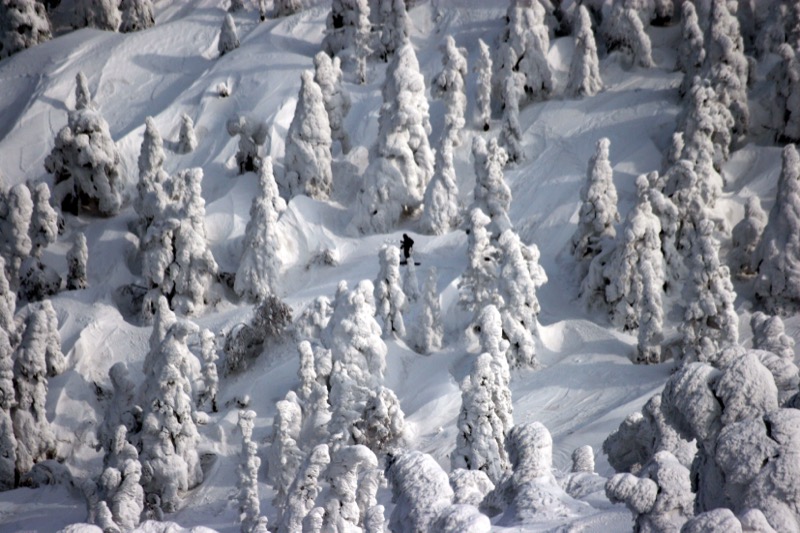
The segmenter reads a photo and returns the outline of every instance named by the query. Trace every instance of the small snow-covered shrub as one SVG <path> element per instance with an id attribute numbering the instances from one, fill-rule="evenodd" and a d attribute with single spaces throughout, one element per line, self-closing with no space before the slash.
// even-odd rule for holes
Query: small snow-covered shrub
<path id="1" fill-rule="evenodd" d="M 274 295 L 269 295 L 256 306 L 251 324 L 240 324 L 232 329 L 226 336 L 224 345 L 226 373 L 233 373 L 243 370 L 250 362 L 262 352 L 266 342 L 283 338 L 292 320 L 290 307 Z"/>

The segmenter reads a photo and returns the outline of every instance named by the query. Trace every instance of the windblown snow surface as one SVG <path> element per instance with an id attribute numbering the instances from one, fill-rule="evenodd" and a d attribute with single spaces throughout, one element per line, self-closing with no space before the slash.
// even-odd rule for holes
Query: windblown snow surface
<path id="1" fill-rule="evenodd" d="M 284 138 L 293 115 L 302 70 L 312 68 L 312 56 L 320 49 L 329 3 L 322 2 L 293 16 L 259 23 L 255 8 L 234 14 L 242 47 L 219 59 L 216 44 L 225 9 L 218 0 L 179 0 L 157 4 L 157 26 L 138 33 L 122 34 L 86 29 L 69 33 L 0 62 L 0 171 L 7 186 L 27 180 L 52 180 L 42 164 L 74 103 L 74 76 L 82 70 L 123 157 L 129 195 L 135 194 L 136 164 L 147 115 L 152 117 L 165 140 L 167 172 L 202 166 L 208 239 L 222 271 L 235 271 L 257 175 L 238 175 L 234 158 L 237 142 L 225 131 L 225 122 L 237 112 L 269 123 L 271 140 L 264 151 L 273 156 L 277 174 L 283 173 Z M 587 314 L 577 300 L 578 283 L 568 243 L 578 220 L 579 192 L 598 138 L 611 139 L 611 159 L 623 217 L 634 201 L 636 174 L 662 169 L 662 158 L 676 123 L 680 74 L 673 71 L 679 28 L 648 28 L 654 47 L 655 69 L 631 68 L 615 53 L 600 62 L 606 90 L 594 97 L 574 101 L 558 97 L 523 108 L 525 161 L 505 170 L 513 195 L 510 217 L 524 242 L 538 244 L 549 281 L 540 291 L 542 325 L 538 353 L 543 369 L 515 372 L 511 381 L 515 423 L 541 421 L 554 436 L 554 468 L 568 472 L 572 450 L 587 443 L 594 448 L 599 475 L 613 474 L 600 449 L 604 438 L 663 385 L 673 365 L 635 366 L 630 361 L 636 338 L 614 330 L 604 317 Z M 346 86 L 354 103 L 345 123 L 355 148 L 346 156 L 335 150 L 333 199 L 327 203 L 296 196 L 279 222 L 284 269 L 281 295 L 297 313 L 319 294 L 332 297 L 338 282 L 375 278 L 378 268 L 378 250 L 383 243 L 398 243 L 404 230 L 414 237 L 421 282 L 427 266 L 437 267 L 446 329 L 444 350 L 426 357 L 416 354 L 401 341 L 388 341 L 387 383 L 400 397 L 410 431 L 410 447 L 430 454 L 447 470 L 456 439 L 456 420 L 462 400 L 458 386 L 477 350 L 464 333 L 469 317 L 457 307 L 457 284 L 466 262 L 466 235 L 460 230 L 437 238 L 416 233 L 410 220 L 389 235 L 358 236 L 348 230 L 355 187 L 368 161 L 368 149 L 375 139 L 385 65 L 370 63 L 368 84 L 359 87 L 346 72 Z M 150 329 L 117 309 L 116 289 L 139 280 L 136 238 L 128 229 L 135 216 L 129 202 L 120 215 L 109 219 L 68 217 L 66 232 L 47 250 L 43 261 L 65 273 L 65 256 L 76 230 L 87 232 L 90 288 L 53 297 L 69 370 L 49 382 L 47 412 L 59 442 L 59 453 L 77 479 L 99 474 L 102 463 L 94 431 L 103 415 L 96 386 L 109 388 L 108 367 L 124 360 L 139 381 Z M 235 481 L 241 438 L 236 425 L 239 402 L 246 397 L 258 414 L 253 437 L 265 459 L 277 401 L 297 384 L 298 354 L 292 342 L 267 350 L 245 374 L 221 378 L 220 409 L 200 430 L 206 475 L 203 483 L 185 496 L 182 508 L 166 518 L 186 528 L 204 526 L 221 531 L 239 531 Z M 429 2 L 420 2 L 412 11 L 412 39 L 427 83 L 440 69 L 439 45 L 448 33 L 467 49 L 471 65 L 478 56 L 478 37 L 492 44 L 501 28 L 506 7 L 473 0 L 443 3 L 438 21 Z M 79 492 L 63 485 L 36 489 L 23 488 L 0 494 L 0 531 L 53 531 L 86 519 L 86 506 Z M 766 210 L 773 204 L 780 163 L 779 148 L 749 144 L 736 151 L 723 169 L 727 183 L 715 212 L 732 226 L 742 217 L 744 197 L 758 194 Z M 546 516 L 512 529 L 538 531 L 566 526 L 585 531 L 623 531 L 632 529 L 630 513 L 598 493 L 586 501 L 571 501 L 558 516 Z M 474 179 L 470 151 L 472 135 L 497 135 L 499 122 L 487 133 L 479 132 L 473 117 L 475 73 L 467 76 L 469 103 L 466 139 L 454 152 L 463 203 L 470 204 Z M 221 289 L 222 303 L 192 320 L 218 334 L 250 318 L 252 308 Z M 570 37 L 553 39 L 548 59 L 555 71 L 558 95 L 565 85 L 573 44 Z M 199 147 L 184 156 L 173 152 L 183 111 L 195 121 Z M 737 287 L 743 341 L 748 343 L 750 295 L 744 287 Z M 437 145 L 443 126 L 444 103 L 431 99 L 432 147 Z M 335 267 L 310 263 L 313 255 L 334 248 L 340 261 Z M 260 490 L 263 511 L 271 520 L 275 515 L 262 467 Z M 677 313 L 669 302 L 667 335 L 675 331 Z M 390 490 L 380 491 L 381 502 L 391 511 Z M 787 332 L 797 338 L 798 320 L 787 321 Z M 218 84 L 228 84 L 232 95 L 220 99 Z"/>

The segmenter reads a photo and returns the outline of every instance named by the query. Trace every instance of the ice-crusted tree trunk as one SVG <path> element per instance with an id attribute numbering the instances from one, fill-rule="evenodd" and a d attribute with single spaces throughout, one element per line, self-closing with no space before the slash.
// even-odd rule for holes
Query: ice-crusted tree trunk
<path id="1" fill-rule="evenodd" d="M 638 315 L 639 325 L 636 356 L 633 362 L 647 364 L 654 364 L 661 362 L 661 342 L 663 338 L 663 328 L 664 314 L 662 302 L 662 277 L 657 275 L 654 266 L 644 260 L 638 263 L 639 273 L 642 280 L 642 294 L 639 302 Z"/>
<path id="2" fill-rule="evenodd" d="M 414 332 L 412 344 L 416 351 L 423 354 L 429 354 L 442 348 L 443 329 L 440 298 L 437 289 L 437 272 L 434 266 L 428 270 L 428 274 L 423 291 L 421 311 Z"/>
<path id="3" fill-rule="evenodd" d="M 144 30 L 154 26 L 155 22 L 154 10 L 152 0 L 121 0 L 120 4 L 121 16 L 121 22 L 119 27 L 119 31 L 124 33 Z"/>
<path id="4" fill-rule="evenodd" d="M 337 56 L 332 59 L 326 53 L 321 51 L 314 58 L 315 73 L 314 80 L 319 86 L 322 92 L 325 108 L 330 126 L 332 139 L 339 141 L 343 153 L 347 154 L 351 147 L 349 136 L 345 128 L 344 121 L 351 107 L 350 94 L 344 90 L 342 83 L 343 74 L 340 60 Z"/>
<path id="5" fill-rule="evenodd" d="M 278 526 L 278 533 L 292 533 L 306 530 L 302 527 L 304 519 L 314 507 L 317 497 L 323 489 L 318 481 L 330 462 L 329 448 L 327 444 L 319 444 L 313 448 L 307 456 L 288 490 L 288 499 L 282 515 L 282 519 Z"/>
<path id="6" fill-rule="evenodd" d="M 767 222 L 767 216 L 761 207 L 760 199 L 756 196 L 750 196 L 745 203 L 745 211 L 743 219 L 733 227 L 731 238 L 730 266 L 735 276 L 750 277 L 755 273 L 753 267 L 753 257 Z"/>
<path id="7" fill-rule="evenodd" d="M 68 270 L 66 285 L 67 290 L 80 290 L 85 289 L 88 285 L 87 262 L 88 264 L 88 250 L 85 233 L 80 232 L 75 235 L 72 247 L 68 251 L 66 255 Z"/>
<path id="8" fill-rule="evenodd" d="M 592 28 L 591 18 L 585 6 L 581 5 L 574 15 L 573 32 L 575 44 L 575 50 L 571 61 L 566 91 L 568 95 L 575 97 L 593 96 L 602 90 L 603 84 L 599 69 L 599 60 L 597 54 L 597 49 Z"/>
<path id="9" fill-rule="evenodd" d="M 278 510 L 278 523 L 282 522 L 281 514 L 286 508 L 288 490 L 296 476 L 302 461 L 303 455 L 298 442 L 302 426 L 302 412 L 296 395 L 293 391 L 289 391 L 284 399 L 276 403 L 276 415 L 273 420 L 273 432 L 272 443 L 268 451 L 268 470 L 267 480 L 276 492 L 272 502 Z"/>
<path id="10" fill-rule="evenodd" d="M 266 533 L 267 519 L 260 514 L 260 504 L 258 488 L 258 471 L 260 467 L 261 461 L 257 454 L 258 449 L 257 445 L 252 439 L 253 430 L 256 414 L 253 410 L 239 411 L 238 425 L 242 434 L 242 448 L 240 454 L 240 463 L 237 469 L 238 479 L 238 493 L 241 528 L 242 533 Z"/>
<path id="11" fill-rule="evenodd" d="M 185 154 L 194 151 L 198 143 L 194 127 L 194 120 L 185 112 L 181 114 L 181 123 L 178 143 L 176 148 L 176 152 Z"/>
<path id="12" fill-rule="evenodd" d="M 482 137 L 476 136 L 473 140 L 472 151 L 473 161 L 476 177 L 475 188 L 473 194 L 473 202 L 469 212 L 473 212 L 475 208 L 479 208 L 490 220 L 489 232 L 496 238 L 504 231 L 512 227 L 508 214 L 511 201 L 511 192 L 505 180 L 503 170 L 509 159 L 508 152 L 499 145 L 496 139 L 491 139 L 487 144 Z"/>
<path id="13" fill-rule="evenodd" d="M 476 107 L 478 118 L 478 122 L 483 131 L 489 131 L 492 112 L 492 79 L 493 63 L 491 53 L 489 48 L 483 40 L 479 39 L 478 43 L 479 47 L 479 57 L 473 69 L 477 73 L 476 92 Z"/>
<path id="14" fill-rule="evenodd" d="M 307 70 L 301 74 L 301 86 L 294 116 L 287 133 L 285 159 L 285 187 L 290 197 L 301 194 L 318 199 L 325 199 L 330 195 L 332 184 L 331 157 L 331 128 L 322 91 L 313 78 L 313 71 Z"/>
<path id="15" fill-rule="evenodd" d="M 794 313 L 800 304 L 800 275 L 797 270 L 800 259 L 800 159 L 795 145 L 791 144 L 784 147 L 782 155 L 782 170 L 779 178 L 775 204 L 772 208 L 760 242 L 754 253 L 753 265 L 757 272 L 757 277 L 755 282 L 756 298 L 771 314 L 786 315 Z"/>
<path id="16" fill-rule="evenodd" d="M 30 236 L 30 227 L 34 207 L 30 192 L 26 184 L 17 184 L 0 196 L 0 254 L 5 258 L 5 272 L 12 287 L 17 287 L 19 279 L 20 270 L 23 262 L 30 254 L 33 246 Z"/>
<path id="17" fill-rule="evenodd" d="M 436 162 L 434 174 L 426 189 L 423 201 L 423 211 L 420 221 L 420 225 L 424 231 L 436 235 L 442 235 L 458 226 L 460 222 L 460 210 L 457 184 L 453 159 L 453 147 L 449 139 L 443 139 L 440 147 L 436 154 Z"/>
<path id="18" fill-rule="evenodd" d="M 35 185 L 31 192 L 33 207 L 29 228 L 29 233 L 32 245 L 31 254 L 39 261 L 45 248 L 56 241 L 58 234 L 58 216 L 56 212 L 50 204 L 50 188 L 46 183 L 42 182 Z"/>
<path id="19" fill-rule="evenodd" d="M 439 514 L 452 503 L 453 491 L 449 484 L 448 476 L 431 456 L 418 451 L 409 451 L 392 457 L 386 474 L 392 488 L 392 498 L 395 503 L 389 522 L 389 530 L 398 533 L 411 533 L 423 531 L 430 531 Z"/>
<path id="20" fill-rule="evenodd" d="M 452 36 L 448 35 L 440 49 L 442 53 L 442 69 L 433 81 L 431 89 L 431 97 L 443 99 L 446 106 L 445 123 L 443 136 L 451 141 L 456 146 L 460 144 L 462 132 L 465 125 L 465 117 L 467 102 L 464 78 L 468 71 L 466 52 L 465 48 L 458 48 Z"/>
<path id="21" fill-rule="evenodd" d="M 220 57 L 236 49 L 241 45 L 237 33 L 235 23 L 230 13 L 226 13 L 222 23 L 218 41 L 218 50 Z"/>
<path id="22" fill-rule="evenodd" d="M 243 241 L 243 252 L 236 275 L 234 290 L 241 296 L 253 301 L 257 301 L 277 292 L 281 263 L 278 251 L 279 244 L 277 231 L 278 213 L 275 206 L 277 202 L 283 202 L 277 194 L 277 188 L 273 175 L 271 157 L 266 157 L 263 162 L 259 174 L 259 194 L 253 198 L 250 210 L 250 219 L 247 224 Z"/>
<path id="23" fill-rule="evenodd" d="M 382 322 L 383 336 L 389 338 L 395 336 L 402 339 L 407 335 L 403 315 L 407 307 L 406 294 L 403 292 L 399 266 L 400 262 L 400 250 L 395 246 L 385 245 L 380 249 L 379 260 L 379 272 L 374 284 L 374 295 L 376 303 L 376 317 Z"/>
<path id="24" fill-rule="evenodd" d="M 686 95 L 689 91 L 694 77 L 700 72 L 705 61 L 704 35 L 699 25 L 698 17 L 695 6 L 692 2 L 683 2 L 681 9 L 681 38 L 676 65 L 684 74 L 680 89 L 680 95 Z"/>
<path id="25" fill-rule="evenodd" d="M 491 221 L 478 207 L 471 211 L 467 250 L 467 265 L 458 284 L 459 294 L 459 304 L 465 309 L 472 312 L 476 312 L 483 309 L 486 304 L 499 302 L 497 283 L 498 255 L 497 249 L 492 245 L 487 227 Z"/>
<path id="26" fill-rule="evenodd" d="M 86 211 L 95 212 L 103 216 L 112 216 L 119 211 L 122 201 L 122 192 L 126 180 L 120 155 L 110 134 L 107 122 L 94 108 L 83 74 L 79 73 L 76 78 L 76 109 L 68 113 L 68 123 L 56 135 L 53 149 L 45 159 L 45 169 L 54 175 L 54 193 L 63 210 L 75 213 Z"/>
<path id="27" fill-rule="evenodd" d="M 17 485 L 16 457 L 17 453 L 17 442 L 14 431 L 12 415 L 12 409 L 16 404 L 14 381 L 14 369 L 13 350 L 6 330 L 0 323 L 0 492 L 12 489 Z"/>
<path id="28" fill-rule="evenodd" d="M 52 38 L 51 25 L 44 4 L 34 0 L 8 0 L 0 4 L 0 59 L 10 56 L 18 52 L 44 42 Z"/>
<path id="29" fill-rule="evenodd" d="M 589 160 L 587 174 L 587 180 L 580 190 L 580 197 L 582 202 L 579 212 L 579 219 L 578 226 L 572 237 L 572 247 L 573 255 L 585 269 L 594 257 L 601 253 L 603 244 L 616 237 L 615 225 L 621 220 L 617 208 L 617 194 L 613 179 L 613 172 L 609 159 L 610 142 L 608 138 L 602 138 L 597 141 L 595 153 Z"/>

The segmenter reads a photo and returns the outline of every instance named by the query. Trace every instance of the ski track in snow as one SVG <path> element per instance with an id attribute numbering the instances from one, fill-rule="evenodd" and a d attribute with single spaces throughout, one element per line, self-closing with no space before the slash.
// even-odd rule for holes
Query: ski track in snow
<path id="1" fill-rule="evenodd" d="M 271 137 L 263 151 L 274 157 L 276 174 L 282 172 L 283 141 L 294 111 L 301 70 L 310 68 L 322 38 L 327 8 L 321 4 L 291 17 L 258 23 L 253 9 L 234 15 L 242 46 L 219 60 L 215 46 L 224 11 L 212 0 L 157 5 L 157 26 L 144 32 L 124 35 L 88 30 L 75 31 L 0 62 L 0 157 L 5 184 L 51 178 L 42 164 L 74 103 L 74 77 L 82 70 L 121 152 L 128 175 L 128 192 L 134 195 L 139 151 L 146 116 L 153 116 L 168 149 L 176 139 L 182 111 L 193 117 L 200 145 L 192 154 L 178 155 L 167 149 L 166 171 L 202 166 L 208 240 L 222 271 L 234 271 L 257 178 L 252 174 L 237 176 L 233 159 L 237 141 L 225 132 L 225 121 L 237 112 L 269 123 Z M 515 422 L 542 421 L 553 435 L 555 469 L 568 471 L 572 449 L 588 443 L 595 449 L 599 474 L 612 473 L 600 449 L 604 438 L 664 384 L 671 364 L 641 367 L 629 363 L 636 339 L 610 329 L 604 318 L 585 312 L 577 301 L 576 280 L 568 243 L 576 225 L 580 191 L 597 138 L 611 138 L 611 159 L 622 218 L 633 204 L 636 174 L 661 169 L 661 157 L 676 122 L 680 76 L 671 70 L 675 60 L 668 47 L 676 35 L 674 29 L 652 29 L 658 69 L 625 69 L 614 53 L 600 65 L 607 89 L 592 98 L 577 101 L 560 98 L 526 106 L 521 112 L 526 160 L 505 172 L 513 193 L 511 218 L 524 241 L 537 244 L 550 281 L 540 290 L 542 370 L 515 372 L 511 382 Z M 136 279 L 136 239 L 128 231 L 133 209 L 129 206 L 115 219 L 71 219 L 64 236 L 46 252 L 44 261 L 65 272 L 64 255 L 77 228 L 87 228 L 90 288 L 80 293 L 66 292 L 53 298 L 70 369 L 50 382 L 47 409 L 62 450 L 78 478 L 97 473 L 102 459 L 93 447 L 93 429 L 102 417 L 103 403 L 94 394 L 95 384 L 108 388 L 107 370 L 116 361 L 128 361 L 133 379 L 139 380 L 150 329 L 125 318 L 114 308 L 113 290 Z M 384 65 L 371 62 L 367 86 L 356 86 L 344 75 L 354 104 L 345 122 L 355 148 L 346 157 L 334 150 L 335 190 L 330 204 L 296 197 L 282 217 L 283 295 L 297 313 L 317 295 L 332 296 L 341 278 L 352 287 L 361 279 L 373 279 L 378 271 L 377 251 L 384 242 L 395 243 L 414 226 L 405 222 L 391 234 L 360 237 L 350 234 L 348 209 L 376 132 Z M 390 341 L 386 381 L 402 401 L 413 447 L 431 454 L 448 470 L 461 400 L 458 384 L 468 372 L 474 349 L 464 337 L 467 315 L 457 308 L 457 279 L 463 269 L 467 241 L 461 231 L 438 237 L 414 234 L 421 283 L 427 266 L 438 268 L 446 333 L 443 352 L 426 357 L 414 353 L 401 342 Z M 207 479 L 184 500 L 185 506 L 169 518 L 186 527 L 203 525 L 223 531 L 238 531 L 235 481 L 240 445 L 235 400 L 250 395 L 250 407 L 258 413 L 254 435 L 264 467 L 276 402 L 298 383 L 296 349 L 291 342 L 269 348 L 245 374 L 221 379 L 220 411 L 201 429 L 201 453 L 209 454 Z M 412 37 L 427 84 L 441 68 L 438 46 L 448 32 L 468 51 L 471 66 L 477 56 L 477 37 L 491 43 L 500 30 L 505 10 L 471 0 L 452 3 L 435 24 L 431 4 L 421 2 L 412 12 Z M 5 492 L 0 500 L 0 531 L 54 530 L 85 518 L 85 505 L 77 491 L 61 487 Z M 773 204 L 780 149 L 748 145 L 734 154 L 723 170 L 729 181 L 716 211 L 734 225 L 747 195 L 758 194 L 766 210 Z M 602 510 L 586 505 L 557 523 L 545 520 L 524 525 L 524 530 L 548 530 L 566 524 L 580 531 L 617 531 L 631 528 L 629 511 L 605 502 Z M 249 319 L 253 310 L 247 304 L 222 301 L 216 310 L 193 319 L 200 325 L 219 333 Z M 470 153 L 471 137 L 478 134 L 468 114 L 464 142 L 454 150 L 461 197 L 469 205 L 474 178 Z M 553 39 L 549 58 L 555 70 L 557 88 L 564 86 L 572 49 L 570 38 Z M 441 102 L 431 100 L 432 146 L 436 148 L 443 123 Z M 326 249 L 337 250 L 340 263 L 330 268 L 308 264 L 313 255 Z M 272 494 L 262 470 L 260 488 L 262 511 L 273 521 Z M 474 72 L 466 77 L 470 112 L 474 109 Z M 215 90 L 223 81 L 233 88 L 230 98 L 220 98 Z M 800 320 L 787 320 L 787 334 L 800 335 Z M 748 310 L 742 309 L 742 339 L 747 338 Z M 390 512 L 390 493 L 385 488 L 380 497 Z M 496 135 L 501 123 L 495 121 L 489 135 Z"/>

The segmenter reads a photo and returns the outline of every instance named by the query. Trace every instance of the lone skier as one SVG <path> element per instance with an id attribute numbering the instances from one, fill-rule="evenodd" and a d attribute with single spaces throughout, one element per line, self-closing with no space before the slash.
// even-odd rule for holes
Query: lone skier
<path id="1" fill-rule="evenodd" d="M 403 264 L 407 263 L 410 256 L 412 246 L 413 246 L 414 242 L 408 235 L 404 233 L 401 242 L 401 247 L 404 257 Z"/>

